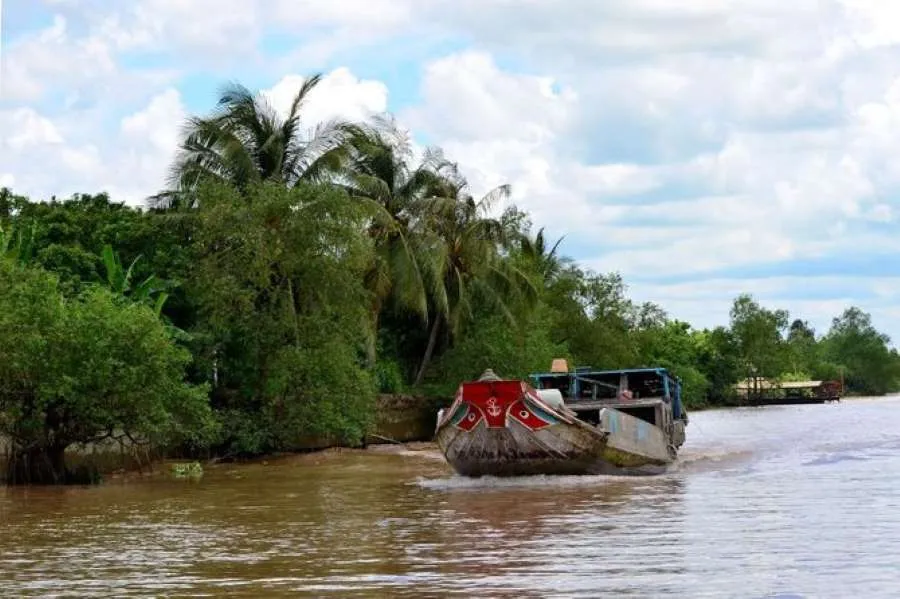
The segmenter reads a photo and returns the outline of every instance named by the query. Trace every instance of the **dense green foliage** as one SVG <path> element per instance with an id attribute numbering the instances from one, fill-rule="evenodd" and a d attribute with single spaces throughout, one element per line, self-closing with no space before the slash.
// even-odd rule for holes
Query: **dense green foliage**
<path id="1" fill-rule="evenodd" d="M 118 435 L 154 444 L 188 443 L 207 444 L 216 428 L 209 408 L 205 386 L 184 383 L 184 368 L 191 354 L 173 343 L 164 325 L 150 308 L 98 287 L 88 288 L 76 296 L 63 297 L 56 276 L 44 270 L 0 260 L 0 380 L 0 434 L 13 440 L 15 452 L 9 475 L 14 482 L 66 482 L 68 473 L 62 461 L 64 450 L 72 444 L 95 442 Z"/>
<path id="2" fill-rule="evenodd" d="M 192 330 L 194 354 L 215 386 L 212 401 L 226 423 L 223 445 L 229 452 L 254 453 L 299 447 L 307 434 L 333 436 L 342 442 L 357 443 L 365 432 L 375 391 L 372 376 L 358 358 L 366 338 L 367 296 L 362 279 L 371 255 L 371 242 L 361 233 L 365 211 L 339 190 L 303 185 L 288 188 L 273 184 L 249 187 L 244 194 L 227 185 L 211 184 L 202 191 L 203 200 L 196 213 L 196 231 L 193 240 L 194 259 L 185 277 L 188 293 L 196 303 L 198 318 Z"/>
<path id="3" fill-rule="evenodd" d="M 506 185 L 475 199 L 459 169 L 434 149 L 415 162 L 409 142 L 389 118 L 361 124 L 332 122 L 303 138 L 299 124 L 305 98 L 319 80 L 313 77 L 298 95 L 286 119 L 242 87 L 227 87 L 213 116 L 190 119 L 170 177 L 171 187 L 151 198 L 148 209 L 132 208 L 100 194 L 37 202 L 0 190 L 0 433 L 11 436 L 19 454 L 59 461 L 61 448 L 119 433 L 222 455 L 249 455 L 307 447 L 314 438 L 356 445 L 370 425 L 375 394 L 405 392 L 445 395 L 487 367 L 516 378 L 547 368 L 554 357 L 600 368 L 664 366 L 681 377 L 690 407 L 734 403 L 736 383 L 743 379 L 845 379 L 849 391 L 879 395 L 899 388 L 900 358 L 866 313 L 854 307 L 837 316 L 824 336 L 784 311 L 767 309 L 748 294 L 735 298 L 729 325 L 705 331 L 669 317 L 658 305 L 633 303 L 619 274 L 590 272 L 566 257 L 514 207 L 499 212 L 494 205 L 511 193 Z M 64 476 L 54 463 L 49 478 Z"/>

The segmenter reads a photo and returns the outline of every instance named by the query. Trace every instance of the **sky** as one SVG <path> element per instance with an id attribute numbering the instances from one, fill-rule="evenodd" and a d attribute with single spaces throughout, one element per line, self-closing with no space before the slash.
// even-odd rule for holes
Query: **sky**
<path id="1" fill-rule="evenodd" d="M 419 145 L 438 145 L 461 166 L 477 193 L 510 182 L 515 202 L 553 239 L 565 236 L 560 250 L 596 272 L 621 272 L 633 300 L 658 302 L 669 314 L 700 327 L 727 324 L 730 304 L 739 293 L 750 292 L 766 307 L 786 309 L 825 334 L 833 318 L 853 304 L 872 314 L 874 325 L 900 341 L 900 238 L 897 234 L 900 182 L 900 4 L 882 0 L 324 0 L 2 0 L 2 47 L 0 51 L 0 184 L 36 199 L 106 191 L 115 200 L 138 204 L 161 188 L 186 115 L 209 113 L 223 84 L 234 80 L 266 94 L 282 108 L 307 75 L 324 74 L 304 114 L 305 126 L 336 116 L 360 119 L 389 110 Z"/>

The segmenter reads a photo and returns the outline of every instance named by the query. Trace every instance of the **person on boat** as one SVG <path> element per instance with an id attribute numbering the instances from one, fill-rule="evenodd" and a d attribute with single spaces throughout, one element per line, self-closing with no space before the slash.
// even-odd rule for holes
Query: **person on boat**
<path id="1" fill-rule="evenodd" d="M 621 401 L 629 401 L 633 399 L 633 395 L 632 391 L 626 388 L 619 391 L 618 396 L 617 394 L 617 399 Z"/>

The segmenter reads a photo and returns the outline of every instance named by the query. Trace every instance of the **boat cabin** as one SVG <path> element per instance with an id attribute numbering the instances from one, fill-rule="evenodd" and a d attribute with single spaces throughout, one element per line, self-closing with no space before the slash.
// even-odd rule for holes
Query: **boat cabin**
<path id="1" fill-rule="evenodd" d="M 566 406 L 577 414 L 580 419 L 596 424 L 601 410 L 608 407 L 624 412 L 665 429 L 674 420 L 684 419 L 681 381 L 663 368 L 649 368 L 610 370 L 597 370 L 587 367 L 579 367 L 570 372 L 565 360 L 554 360 L 550 373 L 530 374 L 531 384 L 537 389 L 554 389 L 559 391 Z"/>

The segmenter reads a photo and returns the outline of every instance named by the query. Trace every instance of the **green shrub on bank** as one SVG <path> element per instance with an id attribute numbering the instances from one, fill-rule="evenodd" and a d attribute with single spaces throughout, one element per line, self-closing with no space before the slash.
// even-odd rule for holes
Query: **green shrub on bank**
<path id="1" fill-rule="evenodd" d="M 0 434 L 12 441 L 12 461 L 7 470 L 12 483 L 63 483 L 75 478 L 65 464 L 65 451 L 71 445 L 97 442 L 117 434 L 158 445 L 192 442 L 206 445 L 214 437 L 215 425 L 207 399 L 207 386 L 185 383 L 184 372 L 191 359 L 190 353 L 173 342 L 168 329 L 149 307 L 125 299 L 101 288 L 90 287 L 73 298 L 62 295 L 57 277 L 43 270 L 0 258 Z"/>

